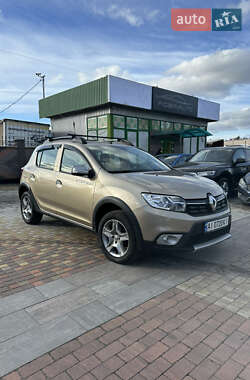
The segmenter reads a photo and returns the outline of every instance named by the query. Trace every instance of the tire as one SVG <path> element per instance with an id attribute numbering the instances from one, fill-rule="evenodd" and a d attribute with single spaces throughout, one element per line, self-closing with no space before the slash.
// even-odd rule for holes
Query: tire
<path id="1" fill-rule="evenodd" d="M 43 215 L 35 210 L 30 193 L 28 192 L 24 192 L 21 197 L 21 211 L 22 217 L 25 223 L 33 225 L 39 224 L 41 220 Z"/>
<path id="2" fill-rule="evenodd" d="M 224 191 L 227 196 L 230 196 L 232 193 L 232 188 L 231 183 L 229 179 L 225 177 L 221 178 L 218 181 L 219 186 L 221 186 L 221 187 Z"/>
<path id="3" fill-rule="evenodd" d="M 103 216 L 99 224 L 98 229 L 98 239 L 104 253 L 107 258 L 112 261 L 121 264 L 125 264 L 133 262 L 139 255 L 136 242 L 136 237 L 135 233 L 134 228 L 124 212 L 120 211 L 112 211 Z"/>

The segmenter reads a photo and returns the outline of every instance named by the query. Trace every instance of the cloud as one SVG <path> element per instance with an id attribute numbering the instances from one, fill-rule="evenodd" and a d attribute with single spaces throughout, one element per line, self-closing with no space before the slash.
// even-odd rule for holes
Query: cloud
<path id="1" fill-rule="evenodd" d="M 222 50 L 209 54 L 197 57 L 190 60 L 186 60 L 170 69 L 155 84 L 168 89 L 183 92 L 188 94 L 218 99 L 230 95 L 230 94 L 235 85 L 250 84 L 249 68 L 250 60 L 250 50 L 246 49 L 229 49 L 225 50 Z"/>
<path id="2" fill-rule="evenodd" d="M 61 74 L 57 74 L 59 75 L 54 76 L 50 79 L 48 80 L 48 84 L 50 85 L 54 85 L 58 84 L 62 81 L 63 77 L 63 75 Z"/>
<path id="3" fill-rule="evenodd" d="M 118 65 L 111 65 L 109 66 L 105 66 L 96 68 L 95 71 L 95 78 L 99 78 L 109 74 L 110 75 L 119 76 L 124 78 L 127 79 L 132 77 L 130 73 L 129 75 L 129 72 L 125 70 L 122 70 L 120 66 Z"/>
<path id="4" fill-rule="evenodd" d="M 78 80 L 80 83 L 81 84 L 85 83 L 87 82 L 89 78 L 86 74 L 82 72 L 78 72 L 77 77 L 78 75 Z"/>
<path id="5" fill-rule="evenodd" d="M 249 17 L 250 15 L 250 1 L 248 0 L 241 0 L 238 7 L 242 9 L 243 17 L 243 21 L 245 16 Z"/>
<path id="6" fill-rule="evenodd" d="M 144 22 L 143 18 L 140 16 L 136 15 L 132 9 L 130 8 L 121 8 L 116 5 L 112 5 L 108 8 L 107 13 L 107 14 L 110 18 L 117 19 L 121 19 L 125 21 L 132 26 L 136 26 L 137 27 L 143 24 Z"/>
<path id="7" fill-rule="evenodd" d="M 209 124 L 209 131 L 215 134 L 221 134 L 222 132 L 226 132 L 233 136 L 241 135 L 242 137 L 247 135 L 250 136 L 250 107 L 246 107 L 230 112 L 226 112 L 222 113 L 221 118 L 219 122 Z"/>
<path id="8" fill-rule="evenodd" d="M 130 25 L 134 27 L 138 27 L 148 22 L 154 22 L 158 18 L 160 13 L 158 9 L 144 9 L 140 14 L 134 9 L 128 7 L 124 7 L 113 4 L 110 5 L 105 8 L 102 8 L 95 3 L 92 3 L 90 8 L 93 13 L 105 17 L 115 20 L 120 20 L 124 21 Z"/>

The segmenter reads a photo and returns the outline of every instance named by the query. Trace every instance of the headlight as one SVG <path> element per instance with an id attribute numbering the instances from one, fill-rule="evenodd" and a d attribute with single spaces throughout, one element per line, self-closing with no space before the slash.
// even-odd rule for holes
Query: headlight
<path id="1" fill-rule="evenodd" d="M 202 176 L 208 177 L 209 176 L 214 176 L 216 172 L 217 171 L 203 171 L 201 172 L 197 172 L 197 175 Z"/>
<path id="2" fill-rule="evenodd" d="M 186 207 L 186 203 L 184 199 L 178 196 L 171 196 L 156 194 L 142 193 L 142 196 L 148 204 L 152 207 L 169 211 L 181 212 L 185 212 Z"/>
<path id="3" fill-rule="evenodd" d="M 239 182 L 239 186 L 244 189 L 247 190 L 248 188 L 248 186 L 243 178 L 241 178 Z"/>

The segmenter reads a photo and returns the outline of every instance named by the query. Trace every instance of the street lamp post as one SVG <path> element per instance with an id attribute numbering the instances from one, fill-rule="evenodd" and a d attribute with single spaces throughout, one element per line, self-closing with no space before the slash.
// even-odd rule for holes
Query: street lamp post
<path id="1" fill-rule="evenodd" d="M 45 98 L 45 74 L 42 75 L 41 73 L 36 73 L 36 77 L 37 76 L 41 79 L 42 83 L 43 93 L 43 98 Z"/>

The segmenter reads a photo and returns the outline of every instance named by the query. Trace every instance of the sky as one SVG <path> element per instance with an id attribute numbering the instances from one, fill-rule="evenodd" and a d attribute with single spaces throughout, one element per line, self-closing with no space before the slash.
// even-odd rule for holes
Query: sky
<path id="1" fill-rule="evenodd" d="M 37 71 L 45 75 L 45 91 L 48 96 L 109 74 L 168 89 L 181 92 L 221 103 L 220 121 L 209 124 L 209 130 L 213 135 L 213 139 L 250 136 L 250 0 L 210 0 L 208 4 L 201 0 L 137 0 L 52 0 L 48 1 L 36 0 L 0 0 L 0 118 L 11 118 L 32 121 L 48 122 L 48 119 L 39 119 L 38 101 L 42 96 L 42 87 L 41 82 L 19 102 L 4 112 L 1 111 L 18 98 L 38 82 Z M 188 3 L 188 8 L 202 8 L 209 4 L 209 8 L 242 8 L 242 30 L 231 32 L 181 32 L 171 30 L 171 8 L 186 8 Z"/>

